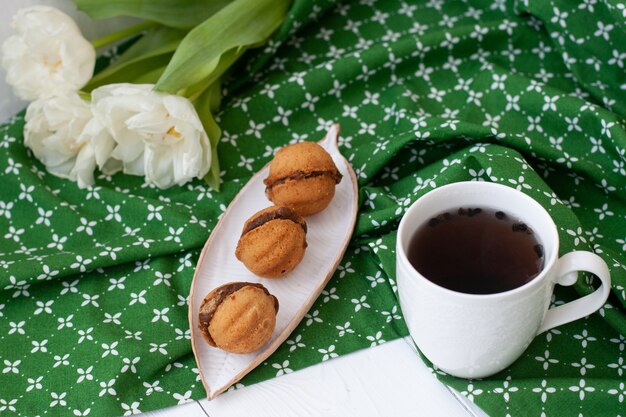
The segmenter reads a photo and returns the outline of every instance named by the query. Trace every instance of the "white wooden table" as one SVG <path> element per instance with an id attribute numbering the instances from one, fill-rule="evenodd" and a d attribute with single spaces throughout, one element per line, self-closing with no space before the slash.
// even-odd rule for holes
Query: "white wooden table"
<path id="1" fill-rule="evenodd" d="M 358 417 L 393 416 L 466 417 L 470 416 L 483 417 L 484 413 L 461 395 L 450 389 L 436 380 L 413 349 L 411 340 L 407 338 L 389 342 L 374 348 L 367 349 L 333 359 L 323 363 L 251 386 L 225 393 L 211 401 L 203 400 L 147 413 L 151 417 L 237 417 L 251 415 L 257 417 L 327 416 Z"/>

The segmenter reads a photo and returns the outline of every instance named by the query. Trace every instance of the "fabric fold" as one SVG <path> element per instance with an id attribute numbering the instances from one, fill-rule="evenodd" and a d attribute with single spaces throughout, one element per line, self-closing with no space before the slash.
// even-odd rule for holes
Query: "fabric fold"
<path id="1" fill-rule="evenodd" d="M 626 105 L 623 92 L 626 42 L 617 2 L 572 2 L 408 1 L 296 1 L 283 26 L 263 50 L 251 53 L 224 84 L 226 91 L 218 122 L 224 132 L 219 147 L 223 186 L 218 194 L 199 181 L 164 191 L 144 185 L 141 179 L 121 174 L 97 177 L 94 189 L 80 190 L 73 183 L 50 175 L 23 147 L 23 113 L 0 127 L 0 319 L 1 412 L 13 407 L 23 415 L 44 409 L 49 416 L 84 413 L 84 397 L 92 401 L 90 416 L 120 415 L 135 409 L 146 411 L 205 396 L 189 344 L 187 297 L 199 251 L 227 205 L 251 176 L 269 161 L 276 150 L 289 142 L 321 139 L 331 122 L 341 124 L 340 150 L 353 166 L 359 179 L 360 211 L 351 244 L 327 287 L 288 340 L 266 361 L 239 383 L 245 386 L 408 334 L 396 297 L 395 246 L 397 223 L 412 202 L 432 189 L 458 180 L 492 181 L 516 188 L 538 200 L 552 215 L 559 229 L 562 252 L 591 249 L 609 264 L 613 281 L 612 295 L 599 313 L 538 335 L 521 359 L 500 374 L 481 380 L 461 380 L 432 368 L 434 375 L 466 396 L 491 415 L 616 414 L 622 409 L 623 354 L 626 344 L 626 228 L 623 220 L 626 213 Z M 583 273 L 575 289 L 557 287 L 553 301 L 556 306 L 591 290 Z"/>

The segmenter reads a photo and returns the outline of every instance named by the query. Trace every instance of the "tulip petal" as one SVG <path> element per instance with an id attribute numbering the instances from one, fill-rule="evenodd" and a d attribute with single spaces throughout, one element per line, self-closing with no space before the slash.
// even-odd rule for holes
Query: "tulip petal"
<path id="1" fill-rule="evenodd" d="M 89 103 L 85 102 L 75 93 L 36 100 L 28 106 L 26 114 L 24 131 L 25 145 L 31 149 L 33 153 L 46 167 L 49 172 L 57 176 L 70 179 L 78 182 L 79 188 L 87 187 L 93 184 L 93 174 L 96 164 L 93 137 L 86 128 L 93 121 Z"/>
<path id="2" fill-rule="evenodd" d="M 152 89 L 153 85 L 112 84 L 95 89 L 92 94 L 92 106 L 94 117 L 105 129 L 116 144 L 110 154 L 111 158 L 102 168 L 103 172 L 113 172 L 120 168 L 127 174 L 145 175 L 147 182 L 164 189 L 176 184 L 182 184 L 195 178 L 202 178 L 209 170 L 211 162 L 210 142 L 197 113 L 190 101 L 185 98 L 157 92 Z"/>
<path id="3" fill-rule="evenodd" d="M 82 35 L 75 23 L 71 18 L 55 8 L 44 6 L 35 6 L 19 10 L 14 17 L 12 24 L 18 34 L 8 38 L 2 45 L 2 65 L 7 73 L 6 81 L 14 88 L 15 95 L 27 100 L 35 100 L 76 91 L 86 84 L 92 76 L 96 57 L 94 48 Z"/>

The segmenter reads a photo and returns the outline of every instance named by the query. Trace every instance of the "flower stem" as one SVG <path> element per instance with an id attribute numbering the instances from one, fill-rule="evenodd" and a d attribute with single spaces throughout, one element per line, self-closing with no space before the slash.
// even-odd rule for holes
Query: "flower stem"
<path id="1" fill-rule="evenodd" d="M 101 38 L 94 40 L 91 42 L 94 48 L 97 49 L 117 41 L 131 36 L 151 28 L 155 27 L 159 24 L 151 21 L 147 21 L 121 30 L 107 35 Z"/>

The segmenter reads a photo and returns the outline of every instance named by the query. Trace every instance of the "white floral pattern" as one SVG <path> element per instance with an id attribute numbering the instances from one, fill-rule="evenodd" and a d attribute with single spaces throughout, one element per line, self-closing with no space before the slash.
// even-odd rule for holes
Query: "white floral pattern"
<path id="1" fill-rule="evenodd" d="M 351 245 L 326 289 L 285 344 L 240 383 L 246 384 L 282 375 L 339 355 L 407 335 L 395 292 L 395 230 L 404 211 L 424 193 L 452 181 L 471 180 L 496 182 L 517 188 L 541 202 L 557 221 L 563 251 L 593 249 L 609 263 L 615 286 L 610 302 L 597 314 L 538 336 L 518 362 L 492 379 L 477 381 L 456 380 L 438 369 L 435 374 L 494 415 L 550 415 L 565 408 L 589 415 L 600 404 L 614 414 L 623 407 L 626 339 L 615 330 L 624 323 L 626 273 L 624 215 L 625 146 L 623 88 L 610 77 L 623 75 L 623 36 L 611 17 L 626 13 L 615 1 L 582 3 L 521 1 L 473 2 L 355 0 L 337 5 L 325 0 L 297 1 L 282 32 L 241 70 L 252 79 L 242 90 L 227 82 L 223 110 L 218 116 L 223 132 L 219 150 L 224 189 L 217 193 L 198 181 L 162 192 L 131 175 L 99 176 L 93 189 L 80 191 L 70 182 L 49 175 L 26 151 L 22 143 L 23 113 L 0 127 L 0 237 L 0 367 L 0 412 L 20 412 L 39 404 L 49 415 L 129 415 L 205 396 L 190 348 L 187 317 L 187 295 L 198 253 L 225 207 L 252 174 L 263 166 L 280 146 L 293 141 L 319 139 L 329 124 L 339 120 L 342 127 L 341 150 L 357 171 L 362 205 Z M 573 289 L 557 289 L 554 305 L 577 296 Z M 588 17 L 603 24 L 589 28 L 579 23 Z M 296 31 L 307 21 L 310 31 Z M 587 292 L 585 280 L 576 289 Z"/>

